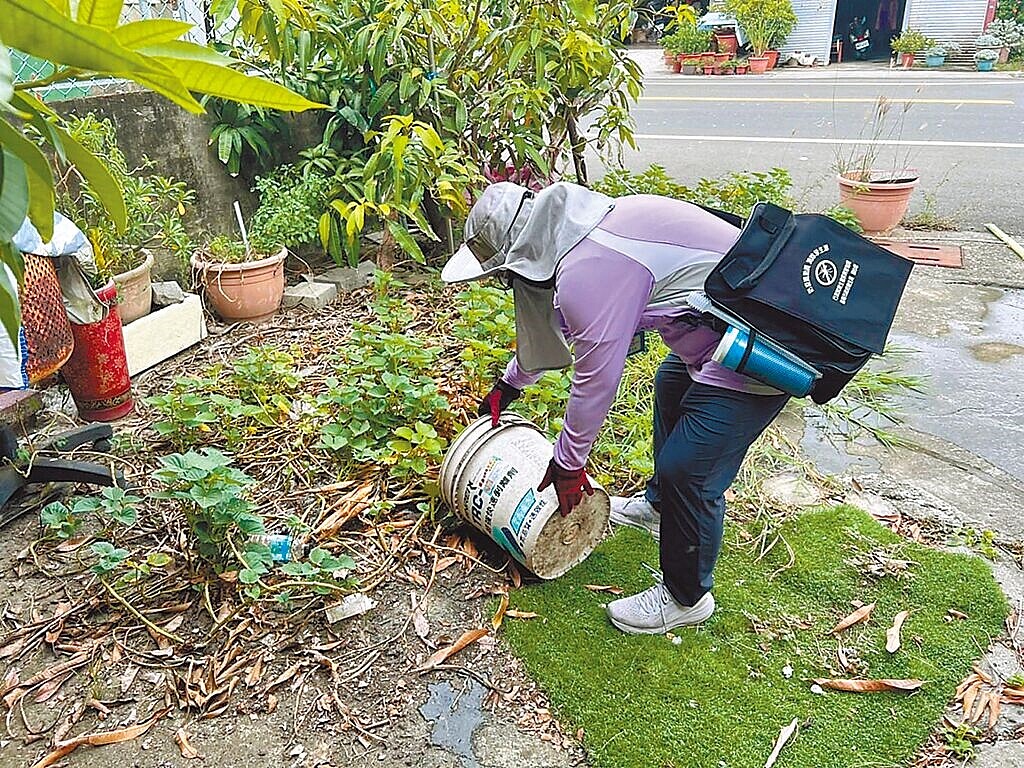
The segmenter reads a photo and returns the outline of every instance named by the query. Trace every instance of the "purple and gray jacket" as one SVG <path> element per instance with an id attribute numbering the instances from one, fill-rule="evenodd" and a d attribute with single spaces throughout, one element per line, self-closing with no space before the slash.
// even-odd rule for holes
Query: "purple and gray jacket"
<path id="1" fill-rule="evenodd" d="M 557 266 L 554 301 L 566 339 L 572 347 L 575 362 L 573 380 L 562 431 L 553 449 L 556 462 L 566 469 L 582 469 L 615 397 L 633 336 L 639 331 L 657 331 L 671 350 L 686 363 L 694 382 L 756 394 L 777 394 L 776 390 L 720 366 L 711 359 L 721 335 L 706 326 L 693 324 L 698 315 L 686 306 L 685 299 L 690 292 L 702 290 L 705 278 L 739 237 L 739 230 L 717 217 L 689 203 L 659 196 L 638 195 L 623 197 L 590 234 L 566 254 Z M 536 382 L 544 372 L 524 372 L 513 357 L 501 378 L 519 390 Z"/>

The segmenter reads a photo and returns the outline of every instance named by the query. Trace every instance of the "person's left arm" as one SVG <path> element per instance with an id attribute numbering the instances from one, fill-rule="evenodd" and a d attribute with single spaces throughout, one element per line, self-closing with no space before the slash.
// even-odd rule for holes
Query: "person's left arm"
<path id="1" fill-rule="evenodd" d="M 563 428 L 554 448 L 554 461 L 562 469 L 572 471 L 583 470 L 594 441 L 615 398 L 631 342 L 650 297 L 654 282 L 651 273 L 637 262 L 584 241 L 582 247 L 593 248 L 595 252 L 571 258 L 560 267 L 555 297 L 573 345 L 575 368 Z"/>

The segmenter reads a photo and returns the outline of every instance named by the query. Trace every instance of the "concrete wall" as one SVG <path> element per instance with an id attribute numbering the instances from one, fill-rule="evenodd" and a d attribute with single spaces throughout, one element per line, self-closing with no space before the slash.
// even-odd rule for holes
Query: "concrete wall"
<path id="1" fill-rule="evenodd" d="M 150 172 L 173 177 L 184 181 L 196 191 L 196 204 L 189 216 L 189 227 L 196 233 L 235 234 L 237 230 L 232 209 L 233 201 L 238 200 L 246 215 L 250 215 L 258 202 L 242 177 L 232 178 L 209 145 L 210 125 L 208 116 L 191 114 L 159 95 L 143 91 L 93 96 L 52 104 L 60 113 L 81 115 L 91 112 L 112 121 L 118 133 L 119 144 L 131 166 L 140 166 L 147 157 L 153 163 Z"/>

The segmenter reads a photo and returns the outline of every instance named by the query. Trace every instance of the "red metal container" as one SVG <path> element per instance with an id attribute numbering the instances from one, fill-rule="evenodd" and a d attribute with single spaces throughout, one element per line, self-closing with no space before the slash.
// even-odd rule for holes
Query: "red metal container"
<path id="1" fill-rule="evenodd" d="M 83 325 L 71 324 L 74 340 L 74 351 L 61 371 L 70 389 L 80 415 L 84 420 L 113 421 L 132 412 L 133 404 L 121 323 L 117 308 L 116 287 L 112 281 L 97 292 L 97 296 L 108 308 L 106 316 L 100 321 Z"/>

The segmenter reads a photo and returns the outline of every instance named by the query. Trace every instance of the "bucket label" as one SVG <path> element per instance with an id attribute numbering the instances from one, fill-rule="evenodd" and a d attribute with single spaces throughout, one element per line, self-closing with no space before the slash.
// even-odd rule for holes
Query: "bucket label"
<path id="1" fill-rule="evenodd" d="M 492 528 L 492 537 L 496 542 L 519 562 L 525 565 L 526 561 L 526 556 L 516 540 L 515 534 L 506 527 L 496 528 Z"/>
<path id="2" fill-rule="evenodd" d="M 526 493 L 522 498 L 515 509 L 510 519 L 510 526 L 514 532 L 519 533 L 523 527 L 523 523 L 528 513 L 533 506 L 536 498 L 535 493 L 533 489 L 528 489 Z"/>
<path id="3" fill-rule="evenodd" d="M 492 527 L 493 512 L 502 493 L 518 473 L 516 468 L 496 457 L 491 457 L 476 477 L 466 485 L 466 506 L 472 520 L 481 529 L 486 530 Z"/>

